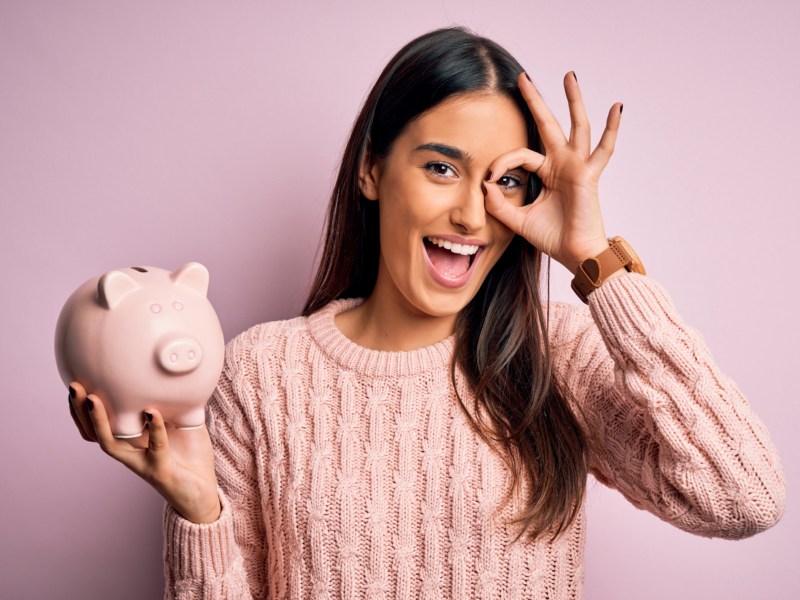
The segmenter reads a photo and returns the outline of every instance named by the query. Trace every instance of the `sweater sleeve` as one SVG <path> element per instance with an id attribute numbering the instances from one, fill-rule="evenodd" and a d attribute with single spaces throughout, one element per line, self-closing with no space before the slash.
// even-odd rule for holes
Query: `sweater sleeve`
<path id="1" fill-rule="evenodd" d="M 265 537 L 261 508 L 261 491 L 255 474 L 254 437 L 250 412 L 254 409 L 245 403 L 243 390 L 249 385 L 246 360 L 247 332 L 227 344 L 225 363 L 219 383 L 206 408 L 206 421 L 215 454 L 215 468 L 219 484 L 218 491 L 222 509 L 218 521 L 205 524 L 196 524 L 183 518 L 167 503 L 164 509 L 164 548 L 165 600 L 247 600 L 262 598 L 266 583 Z"/>
<path id="2" fill-rule="evenodd" d="M 554 304 L 556 311 L 563 311 L 551 332 L 555 377 L 572 398 L 574 411 L 587 436 L 590 472 L 601 482 L 620 491 L 630 502 L 687 531 L 709 537 L 744 538 L 769 528 L 779 520 L 785 507 L 786 485 L 778 456 L 767 431 L 735 383 L 720 371 L 700 334 L 681 320 L 664 288 L 651 278 L 631 272 L 610 280 L 589 296 L 589 305 Z"/>

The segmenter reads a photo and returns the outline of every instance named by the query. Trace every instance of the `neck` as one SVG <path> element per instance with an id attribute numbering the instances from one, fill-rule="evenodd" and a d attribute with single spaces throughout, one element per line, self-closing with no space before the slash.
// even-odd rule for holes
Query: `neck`
<path id="1" fill-rule="evenodd" d="M 408 351 L 432 345 L 448 337 L 454 332 L 457 315 L 437 317 L 410 310 L 407 304 L 383 296 L 376 285 L 376 290 L 362 304 L 351 310 L 335 316 L 335 324 L 346 337 L 360 346 L 376 350 L 393 351 Z"/>

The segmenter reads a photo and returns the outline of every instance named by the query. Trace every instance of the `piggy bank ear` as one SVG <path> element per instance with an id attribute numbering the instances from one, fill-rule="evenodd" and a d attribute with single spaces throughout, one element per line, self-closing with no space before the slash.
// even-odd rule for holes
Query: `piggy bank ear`
<path id="1" fill-rule="evenodd" d="M 170 274 L 170 279 L 176 284 L 186 285 L 205 296 L 207 294 L 209 282 L 209 274 L 206 268 L 202 264 L 195 262 L 191 262 L 186 264 L 176 271 Z"/>
<path id="2" fill-rule="evenodd" d="M 128 294 L 139 288 L 139 286 L 136 281 L 123 271 L 113 270 L 103 275 L 99 280 L 97 290 L 100 303 L 103 307 L 110 310 L 115 308 Z"/>

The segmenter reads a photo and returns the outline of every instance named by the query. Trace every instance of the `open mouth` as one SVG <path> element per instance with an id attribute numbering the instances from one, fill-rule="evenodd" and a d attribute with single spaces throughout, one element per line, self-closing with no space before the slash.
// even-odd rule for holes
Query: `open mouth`
<path id="1" fill-rule="evenodd" d="M 431 271 L 437 281 L 449 287 L 456 287 L 462 285 L 467 281 L 478 256 L 483 250 L 483 246 L 456 243 L 431 236 L 423 238 L 423 243 Z"/>

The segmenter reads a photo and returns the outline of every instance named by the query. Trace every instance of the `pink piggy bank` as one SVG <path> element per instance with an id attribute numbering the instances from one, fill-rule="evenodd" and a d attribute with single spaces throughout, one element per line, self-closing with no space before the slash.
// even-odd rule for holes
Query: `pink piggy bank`
<path id="1" fill-rule="evenodd" d="M 201 427 L 205 420 L 205 404 L 212 394 L 221 373 L 224 357 L 224 336 L 217 316 L 207 297 L 209 278 L 208 270 L 200 263 L 189 263 L 174 272 L 154 267 L 136 267 L 114 270 L 86 282 L 68 298 L 59 316 L 55 337 L 55 352 L 59 373 L 65 384 L 78 380 L 89 392 L 98 395 L 107 406 L 112 430 L 116 438 L 133 438 L 142 435 L 144 423 L 142 411 L 149 406 L 158 409 L 166 421 L 180 428 Z"/>

